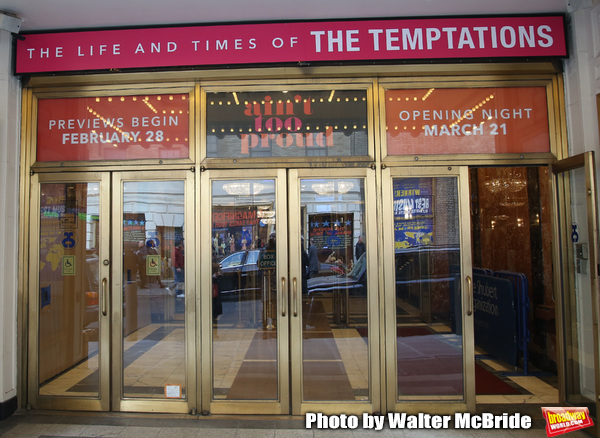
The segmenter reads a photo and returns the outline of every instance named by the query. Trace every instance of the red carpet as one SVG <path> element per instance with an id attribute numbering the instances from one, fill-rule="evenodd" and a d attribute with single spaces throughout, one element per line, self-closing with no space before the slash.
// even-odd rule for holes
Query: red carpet
<path id="1" fill-rule="evenodd" d="M 520 391 L 476 362 L 475 367 L 476 389 L 476 395 L 500 395 L 521 394 L 521 391 Z"/>

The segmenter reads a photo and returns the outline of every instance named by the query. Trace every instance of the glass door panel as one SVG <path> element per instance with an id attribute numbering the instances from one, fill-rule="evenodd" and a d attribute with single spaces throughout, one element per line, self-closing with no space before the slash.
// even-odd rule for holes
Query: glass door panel
<path id="1" fill-rule="evenodd" d="M 348 179 L 301 179 L 301 209 L 305 214 L 305 227 L 309 244 L 306 283 L 302 282 L 303 304 L 302 309 L 303 401 L 368 400 L 368 326 L 366 270 L 366 253 L 364 249 L 364 181 L 358 178 Z M 360 246 L 355 256 L 355 244 Z M 344 352 L 352 357 L 343 357 Z"/>
<path id="2" fill-rule="evenodd" d="M 192 172 L 140 173 L 115 174 L 114 197 L 118 203 L 114 218 L 115 254 L 119 263 L 115 268 L 118 273 L 113 280 L 115 293 L 113 300 L 121 327 L 114 326 L 116 339 L 122 340 L 115 360 L 119 365 L 119 394 L 114 396 L 119 410 L 136 410 L 144 402 L 147 410 L 151 402 L 159 403 L 153 410 L 180 412 L 188 412 L 186 401 L 190 398 L 189 361 L 195 360 L 188 344 L 190 325 L 185 308 L 193 291 L 193 277 L 185 274 L 193 271 L 193 240 L 186 224 L 190 223 L 191 211 L 186 195 L 191 192 Z"/>
<path id="3" fill-rule="evenodd" d="M 193 203 L 186 200 L 192 196 L 193 172 L 133 172 L 129 173 L 39 174 L 33 175 L 31 239 L 30 300 L 31 305 L 29 351 L 32 362 L 29 372 L 30 398 L 33 407 L 96 410 L 189 412 L 188 400 L 196 401 L 195 368 L 194 325 L 187 316 L 188 298 L 194 296 L 195 276 L 185 276 L 194 266 L 194 227 L 185 226 L 193 222 Z"/>
<path id="4" fill-rule="evenodd" d="M 181 390 L 180 397 L 185 398 L 185 343 L 184 329 L 185 323 L 184 218 L 184 181 L 124 181 L 123 186 L 123 276 L 125 283 L 125 297 L 123 305 L 123 385 L 123 397 L 166 398 L 165 385 L 176 386 Z M 147 344 L 145 348 L 140 348 L 140 344 Z"/>
<path id="5" fill-rule="evenodd" d="M 385 184 L 384 199 L 386 227 L 385 242 L 386 258 L 393 260 L 393 272 L 386 273 L 387 291 L 394 291 L 386 296 L 388 319 L 386 327 L 388 352 L 394 352 L 387 360 L 389 381 L 388 388 L 394 388 L 388 396 L 389 403 L 396 406 L 409 401 L 413 404 L 433 402 L 437 400 L 453 401 L 464 406 L 470 397 L 474 407 L 474 390 L 472 350 L 472 283 L 471 279 L 468 208 L 465 204 L 467 186 L 466 171 L 459 169 L 453 172 L 451 168 L 446 173 L 424 170 L 394 170 Z"/>
<path id="6" fill-rule="evenodd" d="M 290 249 L 291 325 L 292 408 L 294 414 L 313 412 L 341 413 L 366 412 L 378 406 L 377 393 L 373 392 L 378 376 L 378 360 L 373 367 L 371 359 L 378 356 L 378 316 L 374 314 L 377 286 L 376 253 L 377 235 L 369 225 L 375 223 L 373 215 L 374 207 L 367 200 L 376 198 L 370 192 L 373 188 L 374 174 L 371 170 L 353 171 L 337 170 L 326 173 L 315 171 L 290 171 L 289 184 L 290 225 L 289 230 Z"/>
<path id="7" fill-rule="evenodd" d="M 564 388 L 564 401 L 571 405 L 588 407 L 592 416 L 598 419 L 598 366 L 598 303 L 597 264 L 597 220 L 595 194 L 595 183 L 593 154 L 589 153 L 555 163 L 553 167 L 555 173 L 558 201 L 560 210 L 558 228 L 561 237 L 560 266 L 563 268 L 558 270 L 562 292 L 562 312 L 564 316 L 562 331 L 564 350 L 563 376 Z"/>
<path id="8" fill-rule="evenodd" d="M 211 412 L 218 412 L 222 409 L 230 413 L 233 406 L 245 406 L 249 412 L 279 413 L 288 406 L 280 401 L 285 388 L 282 377 L 288 367 L 279 360 L 287 351 L 280 346 L 287 333 L 287 314 L 281 296 L 287 292 L 287 273 L 285 267 L 285 215 L 280 215 L 281 202 L 278 198 L 278 180 L 274 174 L 266 176 L 250 171 L 254 176 L 240 179 L 227 177 L 216 171 L 211 173 L 210 190 L 210 236 L 207 240 L 210 254 L 205 249 L 204 254 L 212 260 L 210 273 L 212 360 L 211 367 Z"/>
<path id="9" fill-rule="evenodd" d="M 35 407 L 53 406 L 59 397 L 63 406 L 81 409 L 107 409 L 108 370 L 105 366 L 108 360 L 107 311 L 108 307 L 107 284 L 108 273 L 100 261 L 108 257 L 107 234 L 107 215 L 101 215 L 101 206 L 107 203 L 107 180 L 93 174 L 82 177 L 74 175 L 67 178 L 43 175 L 34 177 L 34 185 L 37 189 L 32 197 L 33 211 L 37 212 L 32 221 L 32 252 L 31 287 L 39 292 L 31 298 L 35 323 L 31 330 L 32 357 L 36 358 L 37 370 L 32 367 L 30 374 L 31 382 L 37 382 L 36 394 L 31 398 Z"/>
<path id="10" fill-rule="evenodd" d="M 593 312 L 594 308 L 590 286 L 590 269 L 588 257 L 590 238 L 587 227 L 583 226 L 587 220 L 585 180 L 585 173 L 583 168 L 569 171 L 569 178 L 571 185 L 571 192 L 572 220 L 571 218 L 573 262 L 570 268 L 574 278 L 575 293 L 566 302 L 565 308 L 568 322 L 564 329 L 571 354 L 568 355 L 568 376 L 566 388 L 566 400 L 571 403 L 594 406 L 595 392 L 594 337 Z"/>
<path id="11" fill-rule="evenodd" d="M 317 409 L 321 412 L 359 413 L 373 410 L 380 393 L 372 387 L 378 379 L 378 366 L 369 362 L 378 355 L 379 343 L 375 298 L 371 296 L 377 289 L 377 275 L 368 276 L 366 272 L 376 272 L 376 257 L 368 258 L 366 254 L 376 254 L 376 235 L 371 235 L 367 223 L 375 223 L 374 210 L 366 200 L 375 198 L 372 170 L 336 171 L 335 177 L 315 171 L 279 170 L 271 172 L 248 171 L 246 178 L 232 178 L 228 172 L 210 171 L 206 183 L 210 188 L 210 234 L 205 228 L 202 241 L 210 242 L 210 254 L 205 249 L 202 255 L 212 257 L 212 266 L 209 272 L 212 348 L 204 354 L 210 357 L 210 405 L 210 413 L 303 413 Z M 209 287 L 209 283 L 203 279 L 203 287 Z"/>

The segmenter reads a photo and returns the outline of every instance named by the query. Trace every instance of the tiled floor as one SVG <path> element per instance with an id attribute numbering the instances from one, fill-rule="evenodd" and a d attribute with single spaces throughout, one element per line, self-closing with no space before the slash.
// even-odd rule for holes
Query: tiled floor
<path id="1" fill-rule="evenodd" d="M 486 403 L 498 404 L 502 403 L 515 404 L 540 404 L 545 405 L 557 403 L 559 399 L 558 388 L 548 383 L 535 375 L 510 375 L 513 371 L 505 365 L 495 360 L 483 358 L 479 360 L 487 366 L 502 375 L 507 379 L 517 385 L 524 390 L 523 394 L 515 395 L 477 395 L 476 399 L 478 403 Z M 478 355 L 485 352 L 475 351 Z"/>
<path id="2" fill-rule="evenodd" d="M 124 346 L 126 366 L 123 375 L 126 395 L 137 397 L 164 397 L 164 384 L 184 386 L 185 378 L 184 332 L 182 324 L 175 323 L 171 325 L 151 324 L 127 336 L 124 341 Z M 228 327 L 215 330 L 213 336 L 213 382 L 216 398 L 225 398 L 238 373 L 256 333 L 256 329 Z M 354 328 L 332 328 L 331 332 L 349 381 L 359 401 L 368 389 L 368 351 L 367 344 Z M 483 356 L 482 362 L 491 369 L 508 376 L 504 377 L 523 389 L 519 395 L 477 395 L 477 403 L 519 403 L 548 404 L 558 402 L 558 393 L 557 389 L 534 375 L 526 376 L 510 375 L 512 370 L 478 352 L 478 356 Z M 42 395 L 72 395 L 85 396 L 94 395 L 94 384 L 97 389 L 97 355 L 92 355 L 89 360 L 83 362 L 41 387 Z M 164 336 L 152 341 L 148 341 L 155 331 L 166 329 Z"/>
<path id="3" fill-rule="evenodd" d="M 358 390 L 362 389 L 366 391 L 368 388 L 369 371 L 368 366 L 368 347 L 355 329 L 334 329 L 333 332 L 334 338 L 338 347 L 342 360 L 352 387 Z M 365 396 L 357 395 L 357 400 L 367 399 Z"/>
<path id="4" fill-rule="evenodd" d="M 20 411 L 0 423 L 0 436 L 10 438 L 85 437 L 182 438 L 211 437 L 243 438 L 309 438 L 332 437 L 422 437 L 483 437 L 513 438 L 524 437 L 541 438 L 546 437 L 545 426 L 539 406 L 530 404 L 507 409 L 507 405 L 483 405 L 478 407 L 478 412 L 488 412 L 499 414 L 506 412 L 519 412 L 532 417 L 533 425 L 532 429 L 504 429 L 500 430 L 480 429 L 461 429 L 423 430 L 393 429 L 385 428 L 380 431 L 363 429 L 361 422 L 356 429 L 306 429 L 304 417 L 204 417 L 150 414 L 98 414 Z M 589 436 L 584 429 L 567 434 L 568 438 L 581 438 Z"/>
<path id="5" fill-rule="evenodd" d="M 534 421 L 531 430 L 429 430 L 387 429 L 377 432 L 363 429 L 361 424 L 357 429 L 324 430 L 305 427 L 305 417 L 217 416 L 167 415 L 162 414 L 80 413 L 37 411 L 20 411 L 0 424 L 0 435 L 8 437 L 32 437 L 37 438 L 74 436 L 87 437 L 100 436 L 149 438 L 158 437 L 258 437 L 262 438 L 305 437 L 359 437 L 371 435 L 381 437 L 434 437 L 441 436 L 464 437 L 546 437 L 540 406 L 554 406 L 558 401 L 558 390 L 545 379 L 532 376 L 511 375 L 511 369 L 485 356 L 485 352 L 477 351 L 477 356 L 487 367 L 505 375 L 508 380 L 522 389 L 520 395 L 477 395 L 477 412 L 529 414 Z M 184 383 L 185 348 L 183 324 L 180 320 L 167 324 L 150 324 L 130 334 L 124 341 L 124 385 L 133 391 L 138 390 L 142 397 L 164 397 L 162 386 L 166 383 Z M 226 398 L 259 329 L 221 324 L 213 333 L 213 383 L 216 398 Z M 358 329 L 335 326 L 329 330 L 335 346 L 357 400 L 361 400 L 368 387 L 368 343 Z M 91 355 L 90 360 L 83 362 L 45 385 L 43 389 L 44 394 L 88 395 L 84 381 L 91 382 L 97 369 L 97 355 Z M 459 342 L 447 326 L 431 326 L 449 342 Z M 585 432 L 579 431 L 567 435 L 574 438 L 586 436 Z M 269 343 L 261 344 L 267 352 Z M 153 388 L 155 393 L 147 392 Z"/>
<path id="6" fill-rule="evenodd" d="M 381 431 L 364 430 L 361 424 L 354 430 L 346 429 L 328 430 L 305 428 L 305 417 L 225 416 L 205 416 L 150 414 L 51 412 L 45 411 L 19 411 L 0 424 L 0 436 L 7 437 L 39 438 L 76 436 L 83 437 L 94 437 L 98 436 L 151 438 L 156 437 L 175 438 L 202 437 L 312 438 L 327 437 L 360 437 L 372 435 L 379 437 L 506 437 L 545 437 L 545 423 L 541 414 L 541 406 L 555 405 L 558 399 L 557 389 L 535 376 L 511 376 L 508 378 L 530 393 L 525 395 L 498 396 L 477 396 L 477 413 L 490 412 L 495 414 L 518 413 L 532 416 L 533 428 L 526 430 L 457 430 L 452 428 L 445 430 L 414 430 L 385 428 Z M 355 386 L 365 385 L 366 365 L 359 359 L 364 356 L 366 343 L 354 333 L 347 333 L 350 329 L 334 329 L 334 336 L 344 363 L 348 365 L 348 373 Z M 232 359 L 244 356 L 249 348 L 251 337 L 248 331 L 231 329 L 218 332 L 218 337 L 226 343 L 222 346 L 230 353 L 220 352 L 214 356 L 222 358 L 224 368 L 216 382 L 226 381 L 228 373 L 225 368 L 234 373 L 240 366 L 231 365 Z M 129 337 L 125 349 L 135 348 L 135 343 L 145 338 L 138 333 Z M 509 371 L 500 364 L 488 359 L 483 359 L 486 365 L 502 372 Z M 585 431 L 575 431 L 567 436 L 574 438 L 588 436 Z M 180 336 L 182 331 L 176 328 L 169 336 Z M 150 372 L 151 366 L 138 371 Z M 163 349 L 159 342 L 153 348 Z M 175 338 L 168 343 L 179 343 Z M 137 358 L 143 359 L 147 352 Z"/>

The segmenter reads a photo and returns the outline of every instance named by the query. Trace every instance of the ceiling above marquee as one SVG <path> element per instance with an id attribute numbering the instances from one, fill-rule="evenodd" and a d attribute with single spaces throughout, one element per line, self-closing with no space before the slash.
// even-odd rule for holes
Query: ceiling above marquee
<path id="1" fill-rule="evenodd" d="M 21 32 L 51 30 L 164 25 L 199 23 L 265 21 L 286 20 L 302 20 L 362 18 L 448 16 L 565 13 L 572 2 L 565 0 L 504 0 L 500 1 L 484 0 L 368 0 L 223 0 L 219 1 L 195 0 L 106 0 L 95 2 L 80 0 L 0 0 L 0 10 L 18 16 L 22 21 Z"/>

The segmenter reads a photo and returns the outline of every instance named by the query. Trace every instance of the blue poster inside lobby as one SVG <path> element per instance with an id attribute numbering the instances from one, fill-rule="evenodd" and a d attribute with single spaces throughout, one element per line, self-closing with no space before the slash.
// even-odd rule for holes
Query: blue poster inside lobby
<path id="1" fill-rule="evenodd" d="M 432 178 L 405 178 L 403 179 L 394 179 L 393 188 L 394 228 L 395 249 L 424 246 L 433 244 L 433 185 Z"/>

